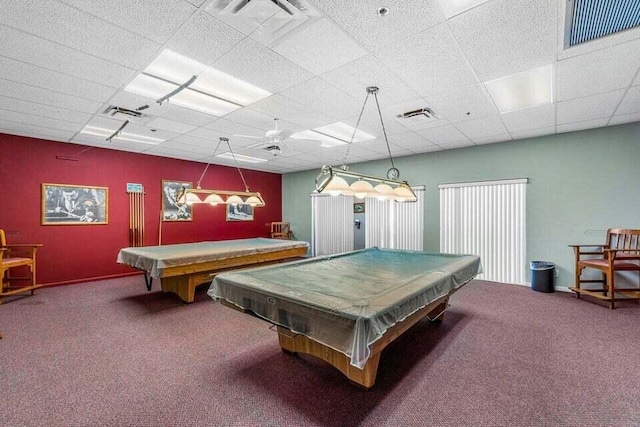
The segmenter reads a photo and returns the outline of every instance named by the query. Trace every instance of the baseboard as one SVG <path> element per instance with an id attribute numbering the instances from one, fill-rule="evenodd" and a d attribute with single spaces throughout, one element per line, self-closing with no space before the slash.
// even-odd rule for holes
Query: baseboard
<path id="1" fill-rule="evenodd" d="M 103 280 L 114 279 L 143 274 L 142 272 L 139 271 L 135 272 L 120 273 L 118 274 L 101 276 L 69 280 L 67 281 L 53 282 L 40 284 L 37 286 L 42 287 L 50 287 L 63 286 L 81 283 Z"/>
<path id="2" fill-rule="evenodd" d="M 564 286 L 554 286 L 554 290 L 559 292 L 563 292 L 570 293 L 572 292 L 568 287 Z M 524 284 L 517 284 L 515 285 L 525 286 L 530 288 L 532 283 L 528 282 Z"/>

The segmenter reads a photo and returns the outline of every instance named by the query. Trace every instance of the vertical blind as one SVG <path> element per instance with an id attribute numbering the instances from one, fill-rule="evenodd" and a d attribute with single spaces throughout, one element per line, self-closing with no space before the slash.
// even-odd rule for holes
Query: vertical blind
<path id="1" fill-rule="evenodd" d="M 353 217 L 353 196 L 335 196 L 312 194 L 311 198 L 312 204 L 312 240 L 313 256 L 329 255 L 353 250 L 354 246 Z"/>
<path id="2" fill-rule="evenodd" d="M 412 250 L 423 250 L 424 232 L 424 187 L 412 187 L 418 199 L 415 203 L 397 203 L 389 201 L 381 201 L 374 198 L 365 198 L 366 225 L 365 230 L 365 247 L 376 247 Z"/>
<path id="3" fill-rule="evenodd" d="M 478 279 L 521 284 L 526 284 L 526 184 L 527 178 L 507 180 L 439 185 L 440 201 L 440 251 L 450 253 L 463 253 L 480 255 L 484 273 Z"/>
<path id="4" fill-rule="evenodd" d="M 381 201 L 375 198 L 365 198 L 365 247 L 375 247 L 414 250 L 423 250 L 424 230 L 424 187 L 412 187 L 418 199 L 416 203 L 397 203 L 389 201 Z M 353 213 L 354 196 L 329 196 L 313 193 L 311 197 L 312 205 L 312 240 L 313 256 L 328 255 L 353 250 L 354 246 Z"/>

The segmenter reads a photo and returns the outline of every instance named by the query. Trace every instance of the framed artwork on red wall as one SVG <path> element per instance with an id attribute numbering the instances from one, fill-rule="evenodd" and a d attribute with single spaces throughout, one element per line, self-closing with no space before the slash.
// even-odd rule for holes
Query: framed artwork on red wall
<path id="1" fill-rule="evenodd" d="M 41 225 L 90 225 L 108 224 L 108 188 L 82 185 L 75 185 L 42 183 Z"/>
<path id="2" fill-rule="evenodd" d="M 226 219 L 228 221 L 254 221 L 254 210 L 253 206 L 246 204 L 227 204 Z"/>
<path id="3" fill-rule="evenodd" d="M 192 206 L 185 204 L 178 204 L 177 201 L 178 193 L 183 187 L 187 189 L 193 188 L 192 182 L 188 182 L 176 180 L 162 180 L 162 221 L 192 221 L 193 217 Z"/>

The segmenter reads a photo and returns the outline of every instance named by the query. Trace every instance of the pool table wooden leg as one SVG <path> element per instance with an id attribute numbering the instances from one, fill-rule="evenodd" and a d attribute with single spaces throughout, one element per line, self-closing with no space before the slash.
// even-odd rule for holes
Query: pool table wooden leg
<path id="1" fill-rule="evenodd" d="M 374 385 L 377 373 L 380 357 L 380 352 L 371 355 L 362 370 L 350 364 L 350 358 L 344 354 L 320 343 L 303 335 L 295 333 L 283 327 L 277 327 L 280 346 L 285 353 L 293 354 L 298 353 L 310 354 L 327 362 L 344 374 L 350 381 L 362 387 L 369 388 Z"/>

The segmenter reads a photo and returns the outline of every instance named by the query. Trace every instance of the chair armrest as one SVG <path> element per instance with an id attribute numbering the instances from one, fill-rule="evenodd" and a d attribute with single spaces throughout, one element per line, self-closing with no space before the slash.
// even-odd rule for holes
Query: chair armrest
<path id="1" fill-rule="evenodd" d="M 604 249 L 609 245 L 588 244 L 584 245 L 567 245 L 573 248 L 574 253 L 576 262 L 580 261 L 581 255 L 599 255 L 604 256 Z M 593 250 L 586 251 L 580 250 L 583 248 L 603 248 L 603 250 L 599 251 L 591 251 Z"/>

